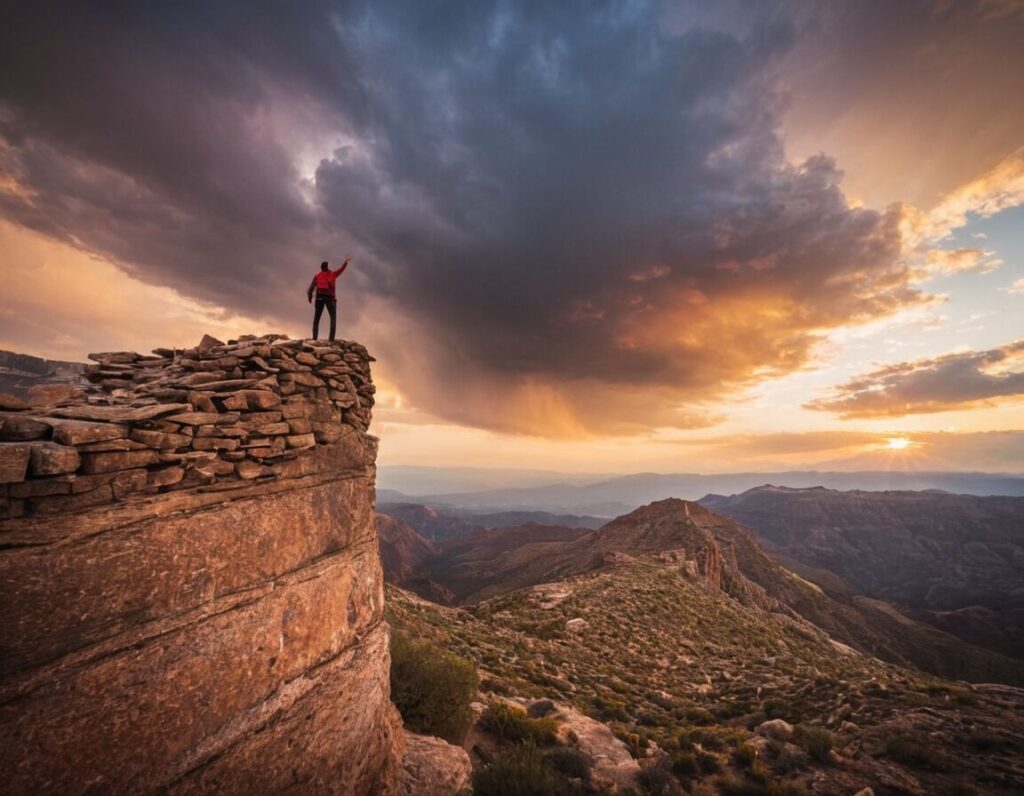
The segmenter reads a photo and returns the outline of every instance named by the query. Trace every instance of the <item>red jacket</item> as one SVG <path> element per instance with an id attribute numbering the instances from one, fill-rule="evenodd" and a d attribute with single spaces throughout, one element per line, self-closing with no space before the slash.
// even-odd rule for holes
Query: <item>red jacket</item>
<path id="1" fill-rule="evenodd" d="M 308 289 L 308 293 L 311 297 L 315 289 L 318 298 L 328 298 L 332 300 L 336 300 L 335 284 L 338 277 L 347 267 L 347 262 L 334 271 L 319 271 L 314 277 Z"/>

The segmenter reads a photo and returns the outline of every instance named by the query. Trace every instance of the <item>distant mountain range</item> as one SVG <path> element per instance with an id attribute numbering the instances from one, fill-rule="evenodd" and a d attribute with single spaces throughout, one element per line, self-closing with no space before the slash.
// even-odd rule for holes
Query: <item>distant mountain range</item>
<path id="1" fill-rule="evenodd" d="M 498 528 L 536 523 L 547 525 L 561 525 L 571 527 L 596 528 L 605 523 L 606 519 L 598 517 L 557 514 L 541 511 L 510 511 L 491 513 L 475 513 L 448 506 L 433 507 L 413 502 L 391 502 L 382 500 L 378 493 L 378 512 L 402 521 L 413 527 L 428 540 L 435 543 L 455 538 L 488 528 Z"/>
<path id="2" fill-rule="evenodd" d="M 753 529 L 764 546 L 777 560 L 833 593 L 851 590 L 892 603 L 911 614 L 973 643 L 1024 658 L 1024 497 L 984 497 L 933 492 L 894 492 L 838 491 L 821 488 L 795 489 L 765 486 L 732 496 L 708 495 L 700 503 Z"/>
<path id="3" fill-rule="evenodd" d="M 669 498 L 696 500 L 710 493 L 735 494 L 766 484 L 794 488 L 823 487 L 838 490 L 939 490 L 956 494 L 1024 496 L 1024 475 L 983 473 L 875 471 L 845 472 L 793 471 L 775 473 L 677 474 L 645 473 L 621 476 L 585 483 L 557 481 L 537 485 L 479 489 L 474 487 L 456 490 L 411 494 L 394 488 L 403 480 L 389 477 L 389 468 L 381 468 L 379 501 L 419 503 L 476 513 L 488 513 L 523 510 L 611 518 L 652 502 Z M 458 483 L 458 478 L 446 470 L 445 483 Z M 535 472 L 530 477 L 541 477 Z"/>

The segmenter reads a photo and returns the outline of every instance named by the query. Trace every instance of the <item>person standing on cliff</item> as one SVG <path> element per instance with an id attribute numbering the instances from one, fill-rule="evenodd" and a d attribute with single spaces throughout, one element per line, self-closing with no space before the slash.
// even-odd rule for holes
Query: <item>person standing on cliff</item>
<path id="1" fill-rule="evenodd" d="M 346 270 L 351 258 L 347 256 L 339 268 L 332 271 L 326 261 L 321 263 L 320 270 L 314 277 L 307 290 L 307 296 L 309 303 L 313 302 L 315 292 L 316 300 L 312 332 L 312 339 L 318 339 L 319 323 L 324 309 L 326 308 L 330 317 L 330 329 L 329 340 L 334 341 L 336 330 L 336 311 L 337 304 L 335 288 L 336 279 Z"/>

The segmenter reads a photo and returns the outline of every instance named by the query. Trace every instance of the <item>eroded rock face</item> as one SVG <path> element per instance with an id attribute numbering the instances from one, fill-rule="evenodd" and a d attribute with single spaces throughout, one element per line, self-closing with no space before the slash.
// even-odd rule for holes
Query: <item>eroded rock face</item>
<path id="1" fill-rule="evenodd" d="M 117 793 L 392 793 L 402 788 L 403 733 L 389 696 L 388 628 L 383 620 L 383 587 L 374 518 L 375 439 L 366 433 L 372 397 L 367 354 L 359 347 L 249 338 L 236 344 L 167 352 L 148 359 L 124 352 L 101 356 L 96 375 L 118 384 L 83 406 L 67 405 L 31 415 L 47 427 L 42 439 L 5 443 L 4 497 L 19 506 L 16 516 L 0 521 L 0 593 L 6 616 L 0 627 L 0 753 L 6 792 Z M 255 398 L 232 382 L 236 370 L 263 372 Z M 359 373 L 358 386 L 342 394 L 324 371 Z M 239 366 L 265 348 L 272 352 L 253 368 Z M 170 385 L 192 378 L 192 396 Z M 270 369 L 308 377 L 277 379 Z M 202 367 L 217 359 L 213 382 Z M 227 444 L 196 446 L 203 439 Z"/>

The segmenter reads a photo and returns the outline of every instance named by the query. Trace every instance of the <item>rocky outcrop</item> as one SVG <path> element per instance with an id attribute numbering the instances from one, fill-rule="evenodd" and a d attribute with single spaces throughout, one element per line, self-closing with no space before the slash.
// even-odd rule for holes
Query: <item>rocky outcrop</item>
<path id="1" fill-rule="evenodd" d="M 284 791 L 358 794 L 399 791 L 404 737 L 389 695 L 388 629 L 383 620 L 383 588 L 374 519 L 375 438 L 367 434 L 373 398 L 367 351 L 357 344 L 293 341 L 271 336 L 221 343 L 207 339 L 194 349 L 96 355 L 89 386 L 76 401 L 4 415 L 0 435 L 0 493 L 8 518 L 0 521 L 0 595 L 6 610 L 0 629 L 0 755 L 7 793 L 160 792 L 270 793 Z"/>

